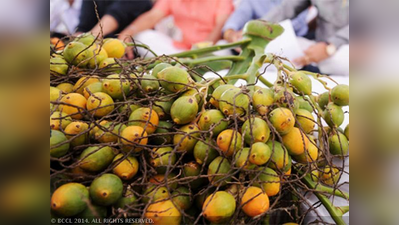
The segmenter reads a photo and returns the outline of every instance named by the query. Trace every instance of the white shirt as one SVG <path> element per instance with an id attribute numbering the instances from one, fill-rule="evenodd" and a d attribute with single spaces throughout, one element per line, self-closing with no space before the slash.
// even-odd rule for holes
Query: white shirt
<path id="1" fill-rule="evenodd" d="M 75 0 L 71 6 L 67 0 L 50 0 L 50 32 L 56 32 L 66 34 L 73 34 L 79 22 L 80 11 L 82 3 L 82 0 Z"/>

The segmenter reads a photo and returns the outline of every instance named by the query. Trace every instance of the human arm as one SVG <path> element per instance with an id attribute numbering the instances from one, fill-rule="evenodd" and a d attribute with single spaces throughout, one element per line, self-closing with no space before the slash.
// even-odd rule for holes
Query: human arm
<path id="1" fill-rule="evenodd" d="M 221 32 L 226 20 L 228 19 L 229 15 L 227 14 L 223 15 L 221 15 L 216 18 L 216 24 L 212 31 L 208 36 L 205 41 L 209 41 L 213 43 L 215 43 L 222 38 L 222 32 Z"/>
<path id="2" fill-rule="evenodd" d="M 240 4 L 230 16 L 223 27 L 222 32 L 223 39 L 231 43 L 232 42 L 238 41 L 242 36 L 242 31 L 241 31 L 245 23 L 249 21 L 255 17 L 253 9 L 250 0 L 243 0 Z"/>
<path id="3" fill-rule="evenodd" d="M 133 36 L 142 31 L 152 28 L 162 19 L 171 13 L 171 9 L 170 8 L 171 6 L 169 1 L 167 0 L 158 0 L 157 2 L 151 10 L 145 13 L 140 16 L 123 30 L 119 35 L 118 37 L 120 40 L 124 40 L 129 37 Z"/>
<path id="4" fill-rule="evenodd" d="M 92 34 L 94 35 L 98 35 L 102 28 L 103 34 L 103 36 L 105 36 L 113 32 L 118 29 L 119 25 L 118 22 L 113 16 L 109 15 L 105 15 L 101 18 L 100 22 L 95 25 L 91 31 Z M 100 25 L 101 23 L 101 27 Z"/>
<path id="5" fill-rule="evenodd" d="M 250 0 L 243 0 L 235 10 L 230 16 L 223 27 L 222 31 L 224 32 L 228 30 L 231 30 L 238 31 L 242 29 L 246 22 L 251 21 L 249 20 L 254 19 L 254 15 L 253 10 L 250 3 Z"/>
<path id="6" fill-rule="evenodd" d="M 346 26 L 338 30 L 333 36 L 328 39 L 328 42 L 319 42 L 311 46 L 306 50 L 304 51 L 305 55 L 305 56 L 295 59 L 294 62 L 298 65 L 305 65 L 309 64 L 313 62 L 317 63 L 322 61 L 330 57 L 331 55 L 332 54 L 327 51 L 328 45 L 333 45 L 333 48 L 337 49 L 343 45 L 349 43 L 349 25 Z"/>
<path id="7" fill-rule="evenodd" d="M 79 19 L 79 23 L 77 27 L 77 32 L 80 33 L 85 32 L 89 32 L 97 22 L 98 20 L 95 13 L 95 6 L 93 1 L 82 1 L 81 11 L 80 14 Z"/>
<path id="8" fill-rule="evenodd" d="M 145 0 L 135 1 L 134 4 L 129 1 L 119 0 L 110 5 L 107 9 L 104 16 L 102 17 L 100 22 L 90 31 L 95 35 L 99 33 L 101 28 L 100 23 L 102 24 L 104 37 L 105 36 L 118 30 L 124 28 L 128 25 L 140 15 L 151 8 L 151 4 L 150 0 Z"/>
<path id="9" fill-rule="evenodd" d="M 134 36 L 138 33 L 145 30 L 153 28 L 161 19 L 165 17 L 164 13 L 161 11 L 157 9 L 154 8 L 140 16 L 120 33 L 118 37 L 121 40 L 126 40 L 124 39 L 131 37 L 129 36 Z"/>
<path id="10" fill-rule="evenodd" d="M 140 16 L 123 30 L 118 36 L 119 39 L 123 41 L 128 40 L 129 40 L 130 37 L 134 36 L 140 32 L 154 27 L 159 21 L 170 13 L 168 2 L 165 0 L 159 0 L 155 6 L 149 11 L 145 13 Z M 133 59 L 134 55 L 133 54 L 132 47 L 128 47 L 127 49 L 126 47 L 126 57 L 129 59 Z"/>
<path id="11" fill-rule="evenodd" d="M 308 23 L 307 18 L 309 13 L 309 9 L 307 9 L 303 11 L 297 16 L 295 18 L 291 20 L 292 25 L 294 29 L 296 36 L 305 36 L 307 33 L 309 29 L 308 27 Z"/>

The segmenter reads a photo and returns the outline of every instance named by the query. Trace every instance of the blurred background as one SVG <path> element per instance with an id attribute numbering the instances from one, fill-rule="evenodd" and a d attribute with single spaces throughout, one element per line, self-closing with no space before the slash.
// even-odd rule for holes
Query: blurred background
<path id="1" fill-rule="evenodd" d="M 27 224 L 26 222 L 34 224 L 41 224 L 48 223 L 49 182 L 48 173 L 49 162 L 48 147 L 48 127 L 43 126 L 48 117 L 48 113 L 46 101 L 48 97 L 47 91 L 49 83 L 48 73 L 48 1 L 28 0 L 7 0 L 0 3 L 0 115 L 0 197 L 2 201 L 0 205 L 0 216 L 2 224 Z"/>
<path id="2" fill-rule="evenodd" d="M 351 9 L 351 54 L 350 58 L 351 66 L 351 94 L 352 102 L 351 121 L 353 125 L 351 129 L 352 143 L 351 167 L 352 171 L 352 183 L 353 203 L 351 209 L 352 219 L 360 224 L 399 224 L 399 219 L 396 208 L 399 197 L 399 173 L 399 75 L 396 66 L 399 49 L 398 37 L 399 31 L 397 26 L 399 5 L 398 1 L 362 1 L 360 5 L 358 1 L 352 2 L 357 5 Z"/>
<path id="3" fill-rule="evenodd" d="M 49 165 L 48 144 L 48 127 L 44 125 L 48 117 L 48 74 L 49 8 L 56 0 L 45 1 L 35 0 L 2 0 L 0 10 L 0 168 L 0 200 L 0 218 L 15 223 L 19 218 L 29 219 L 33 225 L 32 218 L 48 218 L 49 187 L 48 169 Z M 389 0 L 373 1 L 369 0 L 353 1 L 350 12 L 351 34 L 350 74 L 351 84 L 351 134 L 352 138 L 351 151 L 352 186 L 352 200 L 351 215 L 356 224 L 399 224 L 397 205 L 399 201 L 399 138 L 399 78 L 396 66 L 399 51 L 398 16 L 399 2 Z M 159 30 L 168 33 L 173 26 L 168 20 Z"/>

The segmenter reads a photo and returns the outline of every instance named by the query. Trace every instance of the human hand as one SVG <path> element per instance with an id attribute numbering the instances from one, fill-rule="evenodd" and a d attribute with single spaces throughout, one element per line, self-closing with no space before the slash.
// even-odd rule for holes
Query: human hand
<path id="1" fill-rule="evenodd" d="M 72 36 L 76 37 L 84 33 L 82 32 L 78 31 L 80 32 L 75 32 Z"/>
<path id="2" fill-rule="evenodd" d="M 128 60 L 134 59 L 134 50 L 133 46 L 129 46 L 125 48 L 125 58 L 130 59 Z"/>
<path id="3" fill-rule="evenodd" d="M 133 46 L 126 46 L 125 49 L 125 51 L 124 58 L 129 59 L 134 59 L 134 51 Z M 118 35 L 118 39 L 122 41 L 123 42 L 125 42 L 125 44 L 128 42 L 132 42 L 130 36 L 128 37 L 122 33 Z M 121 38 L 124 37 L 126 38 Z"/>
<path id="4" fill-rule="evenodd" d="M 311 46 L 306 50 L 304 51 L 305 55 L 305 56 L 300 57 L 293 60 L 294 64 L 296 64 L 298 66 L 303 66 L 308 65 L 313 62 L 316 63 L 320 62 L 328 58 L 329 56 L 326 50 L 327 48 L 327 43 L 323 42 L 319 42 Z"/>
<path id="5" fill-rule="evenodd" d="M 133 36 L 135 31 L 135 27 L 132 25 L 131 25 L 126 28 L 118 35 L 118 39 L 125 42 L 131 42 L 132 36 Z M 134 50 L 133 46 L 129 46 L 125 48 L 125 58 L 129 59 L 133 59 L 134 57 Z"/>
<path id="6" fill-rule="evenodd" d="M 129 60 L 134 59 L 135 55 L 134 54 L 134 47 L 132 46 L 127 46 L 126 41 L 122 40 L 124 42 L 125 48 L 124 58 L 129 59 Z M 129 42 L 131 42 L 130 40 Z"/>
<path id="7" fill-rule="evenodd" d="M 230 29 L 229 29 L 224 32 L 223 38 L 229 42 L 229 43 L 238 41 L 239 40 L 242 38 L 242 31 L 237 31 Z"/>
<path id="8" fill-rule="evenodd" d="M 118 35 L 118 36 L 117 38 L 122 41 L 131 42 L 131 34 L 127 33 L 129 32 L 123 31 Z"/>
<path id="9" fill-rule="evenodd" d="M 122 41 L 126 41 L 128 39 L 130 40 L 132 36 L 134 36 L 137 32 L 136 27 L 134 25 L 130 25 L 124 29 L 118 36 L 118 39 Z"/>

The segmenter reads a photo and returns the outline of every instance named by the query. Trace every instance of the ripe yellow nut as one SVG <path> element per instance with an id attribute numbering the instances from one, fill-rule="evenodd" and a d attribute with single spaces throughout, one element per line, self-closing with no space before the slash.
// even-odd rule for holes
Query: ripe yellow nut
<path id="1" fill-rule="evenodd" d="M 164 200 L 166 201 L 162 201 L 149 205 L 145 214 L 145 217 L 151 220 L 151 224 L 160 225 L 164 224 L 173 225 L 179 225 L 181 221 L 181 215 L 180 211 L 179 211 L 171 200 Z"/>
<path id="2" fill-rule="evenodd" d="M 102 117 L 107 115 L 113 111 L 114 109 L 114 102 L 112 98 L 107 94 L 102 92 L 98 92 L 93 94 L 87 99 L 87 108 L 91 114 L 92 114 L 96 117 Z"/>
<path id="3" fill-rule="evenodd" d="M 273 110 L 270 114 L 270 118 L 269 119 L 276 131 L 283 135 L 287 134 L 293 128 L 295 124 L 295 118 L 290 110 L 287 108 L 280 107 Z"/>
<path id="4" fill-rule="evenodd" d="M 74 119 L 81 119 L 83 118 L 82 111 L 86 109 L 86 103 L 87 103 L 86 99 L 83 95 L 76 93 L 70 93 L 66 95 L 60 101 L 67 104 L 62 104 L 60 105 L 61 109 L 61 112 L 65 113 Z"/>
<path id="5" fill-rule="evenodd" d="M 121 141 L 124 146 L 123 150 L 128 151 L 133 147 L 135 146 L 134 152 L 138 152 L 142 150 L 142 148 L 141 147 L 135 147 L 136 144 L 142 145 L 146 145 L 148 141 L 147 134 L 143 128 L 139 126 L 128 126 L 123 130 L 121 134 L 122 138 Z"/>
<path id="6" fill-rule="evenodd" d="M 291 129 L 291 131 L 282 137 L 284 146 L 286 147 L 290 155 L 299 155 L 304 153 L 306 148 L 307 150 L 309 145 L 309 140 L 307 136 L 298 128 L 295 127 Z"/>
<path id="7" fill-rule="evenodd" d="M 116 164 L 117 164 L 113 170 L 113 173 L 120 177 L 123 180 L 128 180 L 132 178 L 137 174 L 139 166 L 139 162 L 138 161 L 135 157 L 131 156 L 129 156 L 125 159 L 121 161 L 119 160 L 125 155 L 121 154 L 119 154 L 114 158 L 113 162 Z"/>
<path id="8" fill-rule="evenodd" d="M 227 222 L 228 219 L 234 214 L 236 206 L 236 202 L 233 196 L 227 192 L 223 191 L 219 191 L 214 194 L 209 195 L 204 202 L 202 209 L 203 210 L 203 214 L 206 219 L 212 223 L 222 223 Z"/>
<path id="9" fill-rule="evenodd" d="M 244 212 L 246 214 L 251 217 L 254 217 L 259 215 L 265 212 L 269 209 L 269 199 L 268 195 L 263 192 L 261 188 L 257 187 L 248 187 L 243 195 L 242 199 L 241 200 L 241 205 Z"/>
<path id="10" fill-rule="evenodd" d="M 103 49 L 106 51 L 109 58 L 122 58 L 125 53 L 125 48 L 124 44 L 120 40 L 114 38 L 107 40 L 103 45 Z"/>

